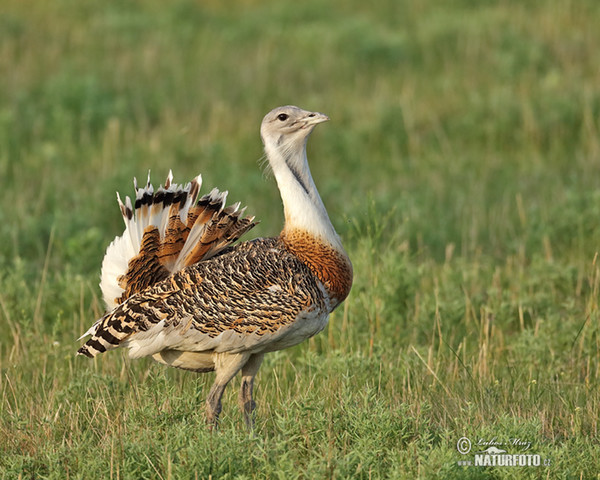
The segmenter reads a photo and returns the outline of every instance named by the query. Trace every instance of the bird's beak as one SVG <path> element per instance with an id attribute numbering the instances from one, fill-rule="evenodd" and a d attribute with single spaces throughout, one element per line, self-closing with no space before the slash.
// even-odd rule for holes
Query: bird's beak
<path id="1" fill-rule="evenodd" d="M 307 128 L 330 120 L 328 116 L 322 113 L 316 112 L 308 112 L 304 117 L 305 124 L 302 128 Z"/>

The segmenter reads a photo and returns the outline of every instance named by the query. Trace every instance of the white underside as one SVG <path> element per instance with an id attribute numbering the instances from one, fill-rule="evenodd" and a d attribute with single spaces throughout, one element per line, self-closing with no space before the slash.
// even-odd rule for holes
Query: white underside
<path id="1" fill-rule="evenodd" d="M 129 349 L 129 357 L 134 358 L 153 356 L 159 362 L 186 369 L 197 370 L 213 368 L 213 354 L 228 353 L 265 353 L 284 349 L 296 345 L 320 332 L 327 325 L 329 314 L 324 312 L 302 312 L 293 323 L 279 328 L 276 332 L 259 335 L 255 333 L 243 334 L 230 330 L 225 331 L 215 337 L 211 337 L 192 328 L 187 328 L 186 322 L 182 322 L 175 328 L 165 325 L 165 321 L 160 322 L 146 332 L 140 332 L 132 336 L 121 345 Z"/>
<path id="2" fill-rule="evenodd" d="M 186 352 L 174 350 L 163 350 L 153 355 L 154 360 L 158 362 L 172 367 L 201 372 L 211 371 L 215 369 L 216 359 L 216 354 L 209 352 Z"/>

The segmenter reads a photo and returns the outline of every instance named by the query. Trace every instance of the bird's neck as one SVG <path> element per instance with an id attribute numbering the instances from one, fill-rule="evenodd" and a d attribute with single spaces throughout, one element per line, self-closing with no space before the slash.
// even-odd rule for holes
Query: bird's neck
<path id="1" fill-rule="evenodd" d="M 306 264 L 323 283 L 330 296 L 332 309 L 345 299 L 351 288 L 353 275 L 351 263 L 331 222 L 311 176 L 306 157 L 306 151 L 303 147 L 300 152 L 287 158 L 281 151 L 267 152 L 281 195 L 284 207 L 285 223 L 281 238 L 286 248 Z"/>
<path id="2" fill-rule="evenodd" d="M 330 220 L 322 200 L 313 181 L 307 161 L 305 144 L 302 148 L 292 153 L 283 149 L 274 149 L 266 152 L 273 170 L 280 192 L 284 208 L 285 222 L 283 232 L 301 231 L 329 245 L 335 249 L 345 253 L 340 240 Z"/>

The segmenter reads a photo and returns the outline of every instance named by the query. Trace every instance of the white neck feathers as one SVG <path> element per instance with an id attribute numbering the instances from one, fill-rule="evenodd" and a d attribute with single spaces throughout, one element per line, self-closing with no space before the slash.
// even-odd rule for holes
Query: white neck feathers
<path id="1" fill-rule="evenodd" d="M 265 150 L 277 182 L 284 206 L 285 222 L 284 231 L 290 231 L 296 229 L 304 231 L 330 245 L 338 251 L 344 251 L 339 237 L 335 231 L 311 175 L 306 154 L 306 137 L 301 145 L 275 145 L 269 144 L 265 145 Z"/>

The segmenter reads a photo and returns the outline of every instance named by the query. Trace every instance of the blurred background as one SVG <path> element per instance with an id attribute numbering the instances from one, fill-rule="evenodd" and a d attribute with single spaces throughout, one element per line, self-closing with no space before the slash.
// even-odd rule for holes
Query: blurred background
<path id="1" fill-rule="evenodd" d="M 571 247 L 573 228 L 595 229 L 599 162 L 598 117 L 600 102 L 595 2 L 553 2 L 552 6 L 528 2 L 410 2 L 381 0 L 367 6 L 360 2 L 305 2 L 297 3 L 244 1 L 233 4 L 185 1 L 171 2 L 146 1 L 94 2 L 4 2 L 0 28 L 0 163 L 3 257 L 43 257 L 52 225 L 63 260 L 82 262 L 85 274 L 99 263 L 105 241 L 122 227 L 113 200 L 114 191 L 130 192 L 132 177 L 144 178 L 150 169 L 156 182 L 163 181 L 170 167 L 181 183 L 201 171 L 206 186 L 230 189 L 230 199 L 240 200 L 262 219 L 259 234 L 276 234 L 282 219 L 275 183 L 264 180 L 256 162 L 262 154 L 258 130 L 263 115 L 276 105 L 293 104 L 327 113 L 333 120 L 318 130 L 309 146 L 313 174 L 337 227 L 344 231 L 344 216 L 363 221 L 371 214 L 380 216 L 393 208 L 413 248 L 426 248 L 439 259 L 450 242 L 464 255 L 480 248 L 502 256 L 522 240 L 541 242 L 541 222 L 552 247 Z"/>

